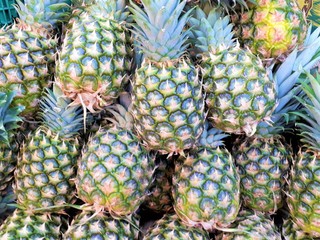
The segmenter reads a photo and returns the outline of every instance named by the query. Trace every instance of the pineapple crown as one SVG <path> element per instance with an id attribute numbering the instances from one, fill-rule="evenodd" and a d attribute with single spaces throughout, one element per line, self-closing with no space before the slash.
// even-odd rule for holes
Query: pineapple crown
<path id="1" fill-rule="evenodd" d="M 300 104 L 294 96 L 301 95 L 301 86 L 296 84 L 299 78 L 304 71 L 308 71 L 313 68 L 316 63 L 320 61 L 320 56 L 316 54 L 320 49 L 320 27 L 312 32 L 311 30 L 312 26 L 310 24 L 302 49 L 298 50 L 297 48 L 289 54 L 285 61 L 272 71 L 273 66 L 270 66 L 269 72 L 275 80 L 278 94 L 278 104 L 271 117 L 271 123 L 264 122 L 260 122 L 257 127 L 257 134 L 262 136 L 273 135 L 283 131 L 286 124 L 293 122 L 296 116 L 290 113 L 295 111 L 300 105 Z"/>
<path id="2" fill-rule="evenodd" d="M 20 20 L 29 25 L 37 25 L 39 24 L 45 28 L 53 29 L 56 28 L 58 23 L 66 21 L 68 19 L 69 15 L 68 11 L 71 7 L 67 4 L 71 2 L 68 0 L 24 0 L 24 4 L 21 0 L 16 0 L 17 4 L 15 8 L 19 16 Z"/>
<path id="3" fill-rule="evenodd" d="M 230 135 L 223 132 L 224 131 L 212 127 L 208 121 L 206 121 L 205 124 L 204 130 L 201 135 L 199 141 L 198 146 L 216 148 L 220 146 L 224 146 L 224 144 L 223 139 L 229 136 Z"/>
<path id="4" fill-rule="evenodd" d="M 108 106 L 107 111 L 111 113 L 112 114 L 114 118 L 105 118 L 108 120 L 113 123 L 113 124 L 115 127 L 119 127 L 123 129 L 129 130 L 133 130 L 134 126 L 133 125 L 133 118 L 130 112 L 125 107 L 120 104 L 113 104 L 115 105 Z"/>
<path id="5" fill-rule="evenodd" d="M 204 10 L 199 7 L 197 7 L 192 17 L 190 18 L 188 23 L 191 28 L 192 36 L 191 40 L 196 47 L 197 52 L 207 53 L 210 51 L 221 51 L 234 45 L 233 32 L 232 33 L 233 26 L 228 16 L 223 16 L 223 13 L 217 8 L 212 8 Z"/>
<path id="6" fill-rule="evenodd" d="M 56 85 L 54 85 L 52 90 L 47 88 L 43 98 L 41 99 L 40 104 L 41 111 L 40 116 L 43 122 L 43 125 L 53 132 L 64 138 L 69 138 L 77 134 L 83 127 L 83 111 L 81 106 L 75 106 L 71 105 L 72 101 L 65 96 L 60 88 Z"/>
<path id="7" fill-rule="evenodd" d="M 105 19 L 114 20 L 118 22 L 126 21 L 128 20 L 129 12 L 127 9 L 126 0 L 93 0 L 87 1 L 89 0 L 84 0 L 82 6 L 86 6 L 84 7 L 86 11 L 90 12 L 90 16 L 91 15 L 98 18 Z M 73 4 L 77 6 L 80 3 L 75 3 L 78 1 L 74 1 Z"/>
<path id="8" fill-rule="evenodd" d="M 18 128 L 19 128 L 18 122 L 22 121 L 22 120 L 18 115 L 24 110 L 24 106 L 16 106 L 14 107 L 10 106 L 12 102 L 15 95 L 15 93 L 14 92 L 10 92 L 6 93 L 0 92 L 0 139 L 1 143 L 3 143 L 9 146 L 12 139 L 12 135 L 14 130 Z"/>
<path id="9" fill-rule="evenodd" d="M 133 19 L 136 23 L 132 25 L 133 27 L 133 32 L 136 36 L 136 45 L 143 53 L 145 58 L 158 62 L 164 62 L 179 59 L 185 52 L 188 45 L 186 42 L 189 34 L 189 30 L 183 30 L 193 9 L 188 10 L 186 13 L 182 14 L 186 1 L 174 0 L 141 0 L 144 10 L 135 4 L 131 2 L 132 7 L 128 7 L 133 14 Z"/>
<path id="10" fill-rule="evenodd" d="M 253 2 L 256 0 L 196 0 L 198 1 L 193 0 L 192 2 L 193 2 L 202 8 L 203 8 L 204 5 L 213 5 L 218 7 L 222 7 L 228 14 L 230 9 L 231 10 L 234 12 L 235 12 L 239 9 L 236 7 L 240 7 L 243 11 L 244 8 L 248 8 L 247 3 L 248 2 Z"/>
<path id="11" fill-rule="evenodd" d="M 300 129 L 300 136 L 302 137 L 301 141 L 310 149 L 313 149 L 319 152 L 320 148 L 320 74 L 316 72 L 316 77 L 312 76 L 308 71 L 306 74 L 307 77 L 305 82 L 301 82 L 303 92 L 306 94 L 303 98 L 297 97 L 299 101 L 304 107 L 303 111 L 296 111 L 295 114 L 296 114 L 306 121 L 305 123 L 301 122 L 297 122 L 296 124 Z"/>
<path id="12" fill-rule="evenodd" d="M 239 5 L 242 9 L 248 7 L 246 1 L 246 0 L 213 0 L 212 2 L 216 3 L 217 5 L 223 7 L 228 13 L 230 8 L 231 10 L 235 11 L 235 7 Z M 249 2 L 254 2 L 254 0 L 247 0 L 248 3 Z"/>

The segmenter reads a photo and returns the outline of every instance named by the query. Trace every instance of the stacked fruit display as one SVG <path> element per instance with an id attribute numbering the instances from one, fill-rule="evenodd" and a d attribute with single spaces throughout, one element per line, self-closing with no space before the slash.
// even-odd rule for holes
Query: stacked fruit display
<path id="1" fill-rule="evenodd" d="M 237 0 L 229 1 L 145 0 L 137 1 L 115 0 L 25 0 L 17 2 L 16 7 L 19 17 L 13 25 L 0 31 L 0 239 L 282 239 L 315 239 L 320 237 L 320 72 L 320 29 L 313 25 L 295 0 Z"/>

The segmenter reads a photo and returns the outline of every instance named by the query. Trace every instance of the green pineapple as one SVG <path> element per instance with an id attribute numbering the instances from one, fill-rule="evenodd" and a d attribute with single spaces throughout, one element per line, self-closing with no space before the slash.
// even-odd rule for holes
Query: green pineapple
<path id="1" fill-rule="evenodd" d="M 18 209 L 16 209 L 11 216 L 6 219 L 4 223 L 0 227 L 0 239 L 12 240 L 17 239 L 21 240 L 38 239 L 43 239 L 54 240 L 61 239 L 61 226 L 63 221 L 60 216 L 52 214 L 36 214 L 28 212 Z"/>
<path id="2" fill-rule="evenodd" d="M 13 173 L 16 163 L 17 154 L 18 150 L 18 144 L 15 139 L 16 135 L 16 129 L 19 128 L 18 122 L 22 121 L 18 115 L 24 110 L 24 106 L 19 106 L 13 107 L 12 103 L 16 94 L 13 92 L 4 93 L 0 92 L 0 198 L 7 188 L 11 181 L 13 177 Z"/>
<path id="3" fill-rule="evenodd" d="M 82 154 L 78 162 L 78 170 L 76 178 L 77 196 L 86 203 L 95 207 L 101 207 L 108 211 L 112 216 L 122 216 L 129 215 L 135 212 L 144 200 L 151 182 L 154 166 L 154 160 L 151 154 L 148 153 L 132 131 L 132 118 L 125 108 L 120 105 L 116 105 L 117 111 L 110 109 L 116 119 L 107 119 L 113 122 L 110 126 L 100 127 L 96 133 L 92 134 L 88 141 L 83 148 Z"/>
<path id="4" fill-rule="evenodd" d="M 41 102 L 40 101 L 41 111 L 42 123 L 35 131 L 30 133 L 22 145 L 20 152 L 21 156 L 18 161 L 17 168 L 15 172 L 15 192 L 17 196 L 17 202 L 21 208 L 27 209 L 31 211 L 41 208 L 42 211 L 59 211 L 56 209 L 47 209 L 50 207 L 57 207 L 62 208 L 64 204 L 72 202 L 75 197 L 75 185 L 73 180 L 76 172 L 75 166 L 77 158 L 80 154 L 79 132 L 83 126 L 83 116 L 81 107 L 75 106 L 70 106 L 71 100 L 67 98 L 55 84 L 53 90 L 47 89 Z"/>
<path id="5" fill-rule="evenodd" d="M 300 87 L 294 87 L 302 71 L 311 69 L 316 62 L 320 60 L 320 57 L 313 57 L 320 48 L 320 40 L 319 31 L 312 34 L 310 25 L 303 48 L 300 52 L 296 48 L 286 59 L 283 63 L 274 68 L 273 78 L 276 80 L 278 92 L 278 104 L 271 117 L 271 122 L 260 122 L 257 127 L 257 131 L 253 136 L 247 137 L 239 137 L 233 147 L 233 155 L 239 170 L 241 178 L 241 194 L 244 206 L 258 211 L 273 213 L 283 206 L 285 199 L 284 189 L 286 185 L 289 165 L 292 161 L 292 157 L 293 153 L 290 145 L 286 143 L 284 138 L 281 134 L 286 130 L 290 129 L 287 123 L 295 120 L 288 118 L 288 112 L 296 111 L 299 104 L 293 96 L 300 91 Z"/>
<path id="6" fill-rule="evenodd" d="M 75 217 L 64 234 L 64 238 L 62 238 L 66 240 L 89 239 L 109 239 L 130 240 L 134 240 L 138 239 L 139 231 L 138 227 L 139 223 L 138 219 L 132 217 L 129 219 L 121 219 L 113 218 L 102 211 L 98 212 L 83 211 L 75 216 Z"/>
<path id="7" fill-rule="evenodd" d="M 242 138 L 238 138 L 233 148 L 233 153 L 236 163 L 239 168 L 239 172 L 241 179 L 241 197 L 243 201 L 243 205 L 248 208 L 259 211 L 273 213 L 283 206 L 284 202 L 284 186 L 285 186 L 289 168 L 289 163 L 291 162 L 293 153 L 290 145 L 286 143 L 281 135 L 275 133 L 271 136 L 261 135 L 255 135 L 251 137 Z"/>
<path id="8" fill-rule="evenodd" d="M 17 0 L 17 5 L 16 7 L 19 17 L 16 22 L 11 28 L 0 29 L 0 91 L 14 91 L 18 94 L 13 101 L 13 105 L 23 105 L 25 108 L 21 115 L 28 118 L 34 118 L 38 109 L 38 103 L 44 87 L 49 86 L 53 76 L 54 70 L 55 56 L 58 40 L 54 35 L 54 31 L 57 27 L 59 22 L 64 20 L 68 16 L 67 12 L 68 6 L 64 4 L 65 0 L 24 0 L 24 5 L 21 1 Z"/>
<path id="9" fill-rule="evenodd" d="M 248 9 L 239 15 L 240 18 L 237 20 L 238 16 L 234 16 L 234 21 L 238 28 L 237 33 L 237 37 L 239 37 L 239 41 L 247 47 L 249 47 L 254 54 L 259 54 L 263 59 L 278 58 L 284 57 L 303 42 L 307 28 L 307 24 L 305 15 L 298 6 L 296 0 L 255 0 L 254 3 L 248 3 Z"/>
<path id="10" fill-rule="evenodd" d="M 304 107 L 303 111 L 296 112 L 304 121 L 299 120 L 296 124 L 299 128 L 302 139 L 300 140 L 305 144 L 300 148 L 293 165 L 289 181 L 289 187 L 287 201 L 291 217 L 293 221 L 303 232 L 307 233 L 312 237 L 320 237 L 320 216 L 319 212 L 320 200 L 320 192 L 318 191 L 320 183 L 319 170 L 320 172 L 320 150 L 319 139 L 320 119 L 319 115 L 320 107 L 320 97 L 319 93 L 320 83 L 320 75 L 318 72 L 314 78 L 310 73 L 307 73 L 306 77 L 302 82 L 302 88 L 306 96 L 303 98 L 298 98 Z"/>
<path id="11" fill-rule="evenodd" d="M 217 236 L 216 240 L 255 240 L 259 239 L 260 240 L 281 240 L 281 236 L 276 227 L 273 221 L 266 215 L 260 212 L 255 212 L 244 209 L 240 211 L 236 221 L 231 225 L 232 231 L 230 232 L 223 232 Z"/>
<path id="12" fill-rule="evenodd" d="M 209 144 L 210 140 L 202 141 L 202 146 L 189 152 L 186 157 L 180 156 L 175 163 L 175 171 L 173 177 L 173 184 L 172 191 L 174 202 L 174 208 L 176 213 L 180 218 L 184 224 L 191 226 L 201 226 L 205 229 L 211 231 L 216 228 L 228 227 L 236 218 L 240 207 L 240 177 L 234 164 L 232 156 L 227 149 L 224 148 L 222 139 L 226 136 L 219 130 L 214 128 L 204 132 L 209 139 L 213 134 L 215 141 Z M 207 137 L 203 135 L 202 139 Z"/>
<path id="13" fill-rule="evenodd" d="M 133 26 L 135 35 L 138 43 L 137 48 L 141 50 L 144 58 L 142 64 L 135 72 L 135 78 L 133 84 L 132 112 L 135 122 L 136 131 L 139 136 L 145 143 L 149 149 L 156 150 L 163 154 L 167 154 L 182 153 L 184 149 L 192 148 L 195 144 L 201 133 L 203 128 L 204 110 L 203 97 L 201 87 L 198 76 L 198 72 L 186 53 L 187 46 L 186 41 L 190 30 L 183 30 L 191 11 L 183 12 L 186 1 L 174 0 L 170 1 L 164 0 L 142 0 L 143 9 L 132 3 L 130 9 L 133 14 L 133 19 L 137 22 Z"/>
<path id="14" fill-rule="evenodd" d="M 199 63 L 202 72 L 204 92 L 206 93 L 206 104 L 208 108 L 208 120 L 212 123 L 214 127 L 229 133 L 253 135 L 259 121 L 270 116 L 275 106 L 277 93 L 273 79 L 270 79 L 260 59 L 251 53 L 249 50 L 240 48 L 239 44 L 235 43 L 232 31 L 233 25 L 229 23 L 229 16 L 224 16 L 218 9 L 212 8 L 207 14 L 198 7 L 195 12 L 194 16 L 189 20 L 189 25 L 192 26 L 192 40 L 194 43 L 196 52 L 202 57 Z"/>
<path id="15" fill-rule="evenodd" d="M 128 74 L 131 68 L 132 49 L 129 34 L 126 25 L 129 13 L 127 10 L 125 0 L 94 0 L 88 6 L 76 9 L 69 23 L 57 64 L 57 77 L 56 81 L 67 96 L 74 100 L 74 104 L 81 104 L 86 107 L 92 112 L 99 111 L 116 100 L 128 81 Z"/>
<path id="16" fill-rule="evenodd" d="M 150 227 L 143 238 L 143 240 L 164 240 L 168 239 L 173 240 L 179 240 L 183 239 L 194 240 L 205 240 L 210 239 L 208 233 L 204 229 L 193 227 L 188 227 L 181 221 L 177 215 L 171 214 L 165 214 L 160 220 L 156 221 L 152 227 Z"/>

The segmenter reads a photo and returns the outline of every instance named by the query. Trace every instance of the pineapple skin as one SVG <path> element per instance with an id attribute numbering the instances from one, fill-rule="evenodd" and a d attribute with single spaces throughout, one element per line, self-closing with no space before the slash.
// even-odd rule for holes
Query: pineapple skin
<path id="1" fill-rule="evenodd" d="M 182 239 L 197 240 L 205 240 L 210 239 L 208 233 L 203 229 L 195 227 L 191 227 L 187 226 L 181 221 L 177 215 L 173 214 L 165 214 L 162 218 L 155 222 L 153 226 L 148 230 L 143 238 L 143 240 L 161 239 L 166 240 L 164 239 L 178 240 Z"/>
<path id="2" fill-rule="evenodd" d="M 320 183 L 320 179 L 318 173 L 320 170 L 320 156 L 318 152 L 312 150 L 300 149 L 297 155 L 290 175 L 289 184 L 289 188 L 287 200 L 288 205 L 290 214 L 294 222 L 303 232 L 307 233 L 312 237 L 320 237 L 320 218 L 318 209 L 320 201 L 320 195 L 318 190 Z"/>
<path id="3" fill-rule="evenodd" d="M 174 208 L 176 213 L 185 224 L 191 226 L 201 226 L 208 231 L 212 231 L 216 227 L 227 227 L 236 219 L 240 206 L 240 177 L 234 164 L 231 154 L 225 149 L 219 147 L 215 149 L 206 147 L 200 147 L 197 151 L 189 153 L 187 157 L 182 156 L 175 162 L 175 172 L 173 176 L 173 186 L 172 191 L 174 202 Z"/>
<path id="4" fill-rule="evenodd" d="M 54 240 L 61 239 L 61 230 L 62 220 L 60 216 L 52 214 L 32 214 L 23 211 L 19 209 L 16 209 L 11 216 L 8 217 L 5 221 L 0 227 L 0 239 L 6 239 L 11 240 L 18 239 L 22 240 L 35 239 L 43 239 Z"/>
<path id="5" fill-rule="evenodd" d="M 291 218 L 284 219 L 284 220 L 282 228 L 282 236 L 283 236 L 285 240 L 314 240 L 314 238 L 309 235 L 301 230 Z"/>
<path id="6" fill-rule="evenodd" d="M 14 190 L 17 197 L 17 203 L 22 207 L 31 211 L 35 210 L 39 208 L 44 208 L 43 212 L 58 211 L 64 207 L 63 204 L 75 202 L 75 186 L 74 179 L 76 175 L 75 165 L 80 154 L 80 145 L 77 138 L 67 139 L 60 138 L 58 135 L 43 127 L 39 127 L 36 131 L 29 134 L 26 140 L 22 145 L 20 154 L 21 153 L 15 173 L 16 182 L 14 186 Z M 53 206 L 57 207 L 50 210 L 45 208 Z"/>
<path id="7" fill-rule="evenodd" d="M 236 45 L 236 46 L 225 48 L 218 48 L 209 52 L 209 56 L 203 56 L 203 60 L 201 63 L 204 91 L 206 95 L 206 104 L 209 110 L 208 115 L 208 120 L 217 128 L 229 133 L 240 134 L 245 133 L 250 136 L 256 131 L 256 127 L 259 121 L 265 117 L 269 117 L 274 109 L 277 95 L 273 79 L 270 79 L 260 59 L 247 50 L 243 49 Z"/>
<path id="8" fill-rule="evenodd" d="M 240 14 L 240 20 L 235 14 L 232 19 L 239 28 L 236 30 L 236 34 L 239 38 L 240 43 L 250 48 L 253 53 L 259 55 L 264 59 L 284 57 L 296 47 L 302 43 L 305 37 L 307 30 L 307 24 L 305 15 L 301 10 L 295 0 L 255 0 L 255 4 L 248 4 L 249 10 Z"/>
<path id="9" fill-rule="evenodd" d="M 122 91 L 129 80 L 128 75 L 131 69 L 132 57 L 132 49 L 130 36 L 128 31 L 125 26 L 124 22 L 120 22 L 114 19 L 104 18 L 100 14 L 103 13 L 103 6 L 95 4 L 82 10 L 76 9 L 73 16 L 68 24 L 68 29 L 60 52 L 56 70 L 57 74 L 56 82 L 68 97 L 80 104 L 83 102 L 91 112 L 99 111 L 116 101 Z"/>
<path id="10" fill-rule="evenodd" d="M 143 62 L 141 67 L 136 71 L 132 97 L 132 114 L 134 118 L 136 131 L 140 139 L 146 144 L 148 149 L 156 150 L 163 154 L 181 153 L 183 150 L 192 148 L 203 131 L 204 111 L 204 101 L 201 88 L 201 84 L 198 80 L 198 73 L 195 67 L 186 60 L 181 59 L 176 61 L 161 62 L 157 62 L 147 60 Z"/>
<path id="11" fill-rule="evenodd" d="M 117 216 L 122 216 L 129 215 L 135 212 L 144 200 L 151 182 L 154 166 L 154 160 L 151 154 L 148 153 L 140 143 L 136 136 L 130 131 L 115 127 L 107 129 L 101 127 L 95 134 L 91 136 L 84 148 L 78 162 L 78 170 L 76 178 L 77 196 L 86 203 L 96 206 L 102 207 L 111 214 Z"/>
<path id="12" fill-rule="evenodd" d="M 256 211 L 256 212 L 245 209 L 242 209 L 239 213 L 237 220 L 229 227 L 240 230 L 233 232 L 223 232 L 217 236 L 216 240 L 230 240 L 247 239 L 272 240 L 281 240 L 281 235 L 278 231 L 276 226 L 272 220 L 266 215 L 260 212 Z"/>
<path id="13" fill-rule="evenodd" d="M 98 239 L 113 239 L 134 240 L 138 239 L 139 231 L 136 227 L 139 226 L 139 221 L 137 218 L 131 217 L 130 220 L 126 219 L 117 219 L 110 216 L 103 212 L 94 212 L 84 211 L 75 216 L 75 217 L 69 226 L 67 230 L 63 235 L 65 240 Z"/>
<path id="14" fill-rule="evenodd" d="M 35 28 L 23 23 L 19 23 L 14 25 L 11 29 L 7 30 L 0 29 L 0 91 L 6 92 L 12 90 L 16 91 L 17 94 L 13 101 L 13 106 L 20 105 L 25 107 L 24 111 L 20 115 L 30 119 L 36 118 L 36 113 L 39 109 L 39 101 L 44 87 L 50 87 L 55 67 L 55 55 L 57 47 L 57 39 L 50 37 L 43 36 L 42 32 L 37 32 Z"/>
<path id="15" fill-rule="evenodd" d="M 286 144 L 283 137 L 279 135 L 275 135 L 275 136 L 263 138 L 258 136 L 246 137 L 245 139 L 241 138 L 238 138 L 233 148 L 233 154 L 237 167 L 238 167 L 241 180 L 241 196 L 244 206 L 253 210 L 271 213 L 275 212 L 282 207 L 285 201 L 285 197 L 284 190 L 286 185 L 289 169 L 289 165 L 292 161 L 293 152 L 290 145 Z"/>

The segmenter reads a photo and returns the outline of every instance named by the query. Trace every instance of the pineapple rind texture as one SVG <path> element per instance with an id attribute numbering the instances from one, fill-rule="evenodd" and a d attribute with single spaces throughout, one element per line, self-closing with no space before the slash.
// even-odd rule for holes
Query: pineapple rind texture
<path id="1" fill-rule="evenodd" d="M 76 184 L 78 197 L 88 204 L 105 208 L 112 216 L 120 216 L 129 215 L 135 212 L 143 201 L 147 193 L 147 190 L 151 182 L 153 171 L 153 158 L 143 147 L 135 136 L 130 131 L 113 126 L 115 127 L 107 129 L 101 128 L 92 136 L 84 147 L 82 154 L 78 162 L 79 167 L 76 179 Z"/>
<path id="2" fill-rule="evenodd" d="M 139 221 L 133 217 L 126 219 L 119 219 L 113 218 L 103 212 L 91 212 L 83 211 L 75 217 L 67 230 L 64 234 L 64 239 L 68 240 L 95 239 L 110 239 L 133 240 L 138 239 L 139 231 L 138 232 Z"/>
<path id="3" fill-rule="evenodd" d="M 239 28 L 236 35 L 239 37 L 239 41 L 251 49 L 252 53 L 260 55 L 264 59 L 284 57 L 296 47 L 300 45 L 305 37 L 305 34 L 307 30 L 307 24 L 305 14 L 300 9 L 295 1 L 289 0 L 256 0 L 256 4 L 249 4 L 249 10 L 243 12 L 240 16 L 239 22 L 235 21 L 237 27 Z"/>
<path id="4" fill-rule="evenodd" d="M 181 221 L 177 215 L 171 214 L 166 214 L 151 227 L 143 238 L 143 240 L 154 240 L 152 239 L 165 240 L 167 239 L 176 240 L 186 239 L 191 240 L 205 240 L 209 239 L 209 234 L 203 229 L 196 227 L 191 227 L 187 226 Z"/>
<path id="5" fill-rule="evenodd" d="M 298 155 L 291 172 L 291 176 L 289 184 L 289 190 L 287 199 L 288 205 L 292 219 L 297 226 L 303 231 L 313 237 L 320 237 L 320 216 L 318 212 L 320 200 L 319 190 L 320 182 L 319 174 L 320 168 L 320 157 L 318 152 L 309 151 L 304 149 L 300 149 Z"/>
<path id="6" fill-rule="evenodd" d="M 256 131 L 256 127 L 259 121 L 266 117 L 270 116 L 274 109 L 277 95 L 273 79 L 270 79 L 261 61 L 248 50 L 242 49 L 238 46 L 221 50 L 215 52 L 209 52 L 209 56 L 203 56 L 202 68 L 204 92 L 206 93 L 206 104 L 209 108 L 208 119 L 214 126 L 226 132 L 238 134 L 245 133 L 250 136 Z"/>
<path id="7" fill-rule="evenodd" d="M 62 220 L 60 216 L 51 215 L 47 214 L 32 214 L 23 211 L 17 208 L 12 215 L 8 217 L 5 221 L 0 227 L 0 239 L 14 240 L 15 239 L 25 240 L 32 239 L 43 239 L 54 240 L 61 239 L 61 228 Z"/>
<path id="8" fill-rule="evenodd" d="M 305 94 L 305 96 L 298 99 L 304 107 L 304 111 L 296 112 L 295 113 L 302 118 L 296 122 L 300 132 L 301 141 L 304 145 L 300 149 L 293 164 L 290 174 L 287 202 L 292 219 L 297 226 L 312 237 L 320 237 L 320 217 L 319 210 L 320 196 L 319 192 L 320 180 L 319 174 L 320 170 L 320 157 L 319 152 L 320 148 L 318 139 L 319 119 L 319 108 L 320 98 L 318 90 L 320 86 L 320 74 L 316 73 L 314 76 L 307 72 L 303 82 L 301 80 L 302 89 Z"/>
<path id="9" fill-rule="evenodd" d="M 175 164 L 175 172 L 173 176 L 173 188 L 172 190 L 174 202 L 174 208 L 177 214 L 186 225 L 193 226 L 201 226 L 207 230 L 211 231 L 217 227 L 227 227 L 236 219 L 240 206 L 240 178 L 230 153 L 225 149 L 219 147 L 215 149 L 203 147 L 194 152 L 190 152 L 187 157 L 181 156 Z"/>
<path id="10" fill-rule="evenodd" d="M 281 240 L 281 236 L 277 229 L 277 228 L 273 221 L 266 215 L 260 212 L 256 211 L 256 212 L 244 209 L 240 211 L 236 221 L 230 226 L 232 229 L 236 229 L 239 231 L 229 232 L 223 232 L 217 236 L 217 240 L 232 240 L 247 239 L 254 240 L 252 239 L 267 240 Z"/>
<path id="11" fill-rule="evenodd" d="M 241 197 L 243 201 L 243 205 L 248 208 L 258 211 L 273 213 L 275 212 L 283 206 L 285 200 L 283 191 L 286 184 L 289 170 L 289 164 L 292 160 L 292 149 L 288 144 L 284 144 L 283 138 L 279 135 L 268 138 L 261 138 L 258 136 L 253 136 L 245 139 L 239 138 L 236 143 L 233 149 L 233 154 L 241 179 Z"/>
<path id="12" fill-rule="evenodd" d="M 282 234 L 285 240 L 313 240 L 315 239 L 308 234 L 302 231 L 297 225 L 291 218 L 284 219 L 284 220 L 282 228 Z"/>
<path id="13" fill-rule="evenodd" d="M 37 33 L 32 33 L 26 26 L 26 30 L 18 28 L 20 27 L 15 25 L 10 30 L 0 30 L 0 91 L 16 91 L 17 94 L 13 101 L 13 105 L 20 105 L 25 106 L 25 108 L 21 115 L 30 118 L 34 118 L 35 114 L 38 110 L 38 104 L 44 87 L 48 87 L 51 83 L 54 70 L 55 55 L 57 44 L 56 39 L 44 37 Z"/>
<path id="14" fill-rule="evenodd" d="M 143 62 L 141 68 L 137 70 L 135 77 L 135 82 L 133 88 L 133 93 L 132 112 L 135 122 L 135 127 L 141 139 L 146 143 L 147 147 L 153 150 L 157 150 L 162 153 L 181 153 L 183 150 L 191 148 L 195 145 L 203 130 L 204 108 L 204 100 L 202 94 L 201 85 L 198 80 L 198 71 L 184 59 L 176 63 L 157 63 L 150 61 Z"/>
<path id="15" fill-rule="evenodd" d="M 128 31 L 125 26 L 125 21 L 118 22 L 110 17 L 106 18 L 96 14 L 97 8 L 104 12 L 102 6 L 95 4 L 82 11 L 77 11 L 73 17 L 72 22 L 64 40 L 57 64 L 57 82 L 66 95 L 79 104 L 84 103 L 87 108 L 92 112 L 98 111 L 114 102 L 123 90 L 128 81 L 128 75 L 131 68 L 131 61 L 132 53 L 131 42 Z"/>
<path id="16" fill-rule="evenodd" d="M 80 153 L 80 145 L 78 139 L 71 139 L 67 140 L 59 139 L 59 135 L 56 135 L 47 129 L 40 128 L 28 136 L 26 142 L 23 143 L 21 151 L 21 157 L 18 162 L 17 168 L 15 174 L 16 183 L 14 188 L 17 196 L 17 201 L 19 205 L 28 210 L 40 211 L 51 211 L 55 212 L 62 208 L 65 203 L 72 203 L 75 199 L 75 185 L 73 179 L 76 174 L 74 166 Z M 45 208 L 53 206 L 57 207 L 49 210 Z M 43 210 L 36 209 L 44 208 Z"/>

